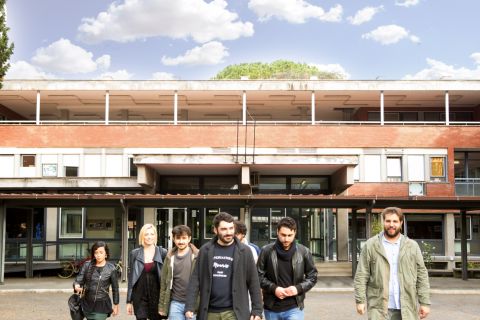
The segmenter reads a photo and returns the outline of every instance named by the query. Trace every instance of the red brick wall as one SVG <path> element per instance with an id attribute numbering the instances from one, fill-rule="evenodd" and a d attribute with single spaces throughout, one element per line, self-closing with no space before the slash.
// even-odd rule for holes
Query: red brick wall
<path id="1" fill-rule="evenodd" d="M 0 126 L 0 147 L 37 147 L 41 148 L 54 147 L 207 147 L 236 147 L 237 135 L 236 126 L 119 126 L 115 125 L 105 126 L 32 126 Z M 315 148 L 366 148 L 370 147 L 383 148 L 461 148 L 480 148 L 480 127 L 466 126 L 380 126 L 376 125 L 360 126 L 353 125 L 307 126 L 256 126 L 256 147 Z M 248 127 L 248 145 L 253 146 L 253 127 Z M 240 146 L 244 145 L 244 127 L 240 127 L 239 138 Z"/>

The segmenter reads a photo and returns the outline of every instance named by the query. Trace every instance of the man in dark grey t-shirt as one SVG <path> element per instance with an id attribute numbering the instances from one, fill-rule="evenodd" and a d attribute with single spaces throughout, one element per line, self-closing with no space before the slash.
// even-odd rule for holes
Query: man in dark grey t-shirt
<path id="1" fill-rule="evenodd" d="M 194 316 L 197 298 L 199 298 L 197 320 L 260 320 L 263 312 L 260 287 L 258 275 L 252 253 L 249 247 L 241 243 L 234 235 L 234 219 L 229 213 L 221 212 L 214 217 L 213 222 L 215 237 L 201 247 L 189 284 L 187 292 L 186 311 L 186 317 L 190 318 Z M 251 296 L 251 307 L 248 301 Z"/>
<path id="2" fill-rule="evenodd" d="M 193 269 L 198 250 L 194 245 L 190 243 L 191 239 L 191 231 L 189 227 L 185 225 L 177 225 L 172 230 L 172 237 L 176 247 L 169 251 L 165 259 L 162 270 L 160 294 L 159 311 L 160 315 L 165 316 L 173 320 L 185 320 L 185 304 L 189 279 Z"/>

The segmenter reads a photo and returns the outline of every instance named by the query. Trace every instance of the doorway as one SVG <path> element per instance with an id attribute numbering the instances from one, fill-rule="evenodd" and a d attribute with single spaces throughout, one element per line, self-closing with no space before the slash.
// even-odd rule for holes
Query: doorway
<path id="1" fill-rule="evenodd" d="M 180 225 L 186 225 L 192 230 L 192 243 L 198 247 L 199 243 L 199 224 L 200 210 L 195 208 L 157 208 L 156 213 L 156 222 L 158 237 L 157 244 L 165 248 L 169 249 L 173 247 L 173 241 L 171 234 L 173 227 Z"/>

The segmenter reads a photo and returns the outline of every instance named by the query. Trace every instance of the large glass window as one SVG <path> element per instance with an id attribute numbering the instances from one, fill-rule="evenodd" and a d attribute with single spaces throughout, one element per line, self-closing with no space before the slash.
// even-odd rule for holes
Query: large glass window
<path id="1" fill-rule="evenodd" d="M 283 176 L 276 177 L 274 176 L 261 176 L 260 178 L 259 185 L 259 189 L 262 190 L 266 190 L 271 191 L 280 190 L 285 191 L 287 188 L 287 178 Z"/>
<path id="2" fill-rule="evenodd" d="M 273 240 L 277 238 L 277 227 L 280 220 L 286 216 L 286 209 L 284 208 L 271 208 L 270 211 L 270 239 Z"/>
<path id="3" fill-rule="evenodd" d="M 291 180 L 291 189 L 294 190 L 300 191 L 305 190 L 313 191 L 328 190 L 328 178 L 326 177 L 309 177 L 305 176 L 307 177 L 292 177 Z"/>
<path id="4" fill-rule="evenodd" d="M 83 237 L 83 220 L 84 212 L 83 208 L 60 208 L 60 217 L 59 238 L 79 238 Z"/>
<path id="5" fill-rule="evenodd" d="M 404 226 L 407 236 L 418 241 L 420 246 L 422 247 L 424 243 L 428 243 L 432 246 L 433 254 L 438 255 L 444 254 L 443 233 L 443 215 L 431 215 L 409 214 L 405 215 Z"/>
<path id="6" fill-rule="evenodd" d="M 467 215 L 466 218 L 467 226 L 466 230 L 467 242 L 467 253 L 473 255 L 480 255 L 480 215 Z M 461 218 L 458 214 L 455 217 L 455 254 L 460 256 L 461 252 L 461 244 L 460 240 L 461 234 Z"/>
<path id="7" fill-rule="evenodd" d="M 235 176 L 231 176 L 227 177 L 223 176 L 213 176 L 209 177 L 204 177 L 203 182 L 203 188 L 205 192 L 209 193 L 238 193 L 238 178 Z"/>
<path id="8" fill-rule="evenodd" d="M 176 176 L 174 177 L 163 177 L 161 180 L 161 187 L 162 191 L 167 192 L 176 192 L 180 193 L 188 191 L 193 191 L 198 192 L 200 189 L 200 177 L 194 177 Z"/>
<path id="9" fill-rule="evenodd" d="M 215 234 L 213 228 L 213 220 L 214 216 L 220 212 L 226 212 L 230 214 L 234 217 L 235 220 L 238 220 L 240 212 L 238 208 L 206 208 L 205 210 L 204 221 L 204 231 L 205 239 L 209 239 L 213 238 Z"/>

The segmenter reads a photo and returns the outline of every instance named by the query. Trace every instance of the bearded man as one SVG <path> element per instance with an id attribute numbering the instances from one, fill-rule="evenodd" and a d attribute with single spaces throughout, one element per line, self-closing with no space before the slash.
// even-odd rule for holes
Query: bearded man
<path id="1" fill-rule="evenodd" d="M 363 315 L 368 309 L 368 319 L 407 320 L 425 319 L 430 311 L 430 301 L 428 272 L 425 266 L 422 254 L 417 242 L 401 234 L 404 218 L 401 208 L 389 207 L 383 210 L 382 215 L 384 226 L 384 231 L 368 240 L 362 250 L 354 280 L 356 307 L 357 313 Z"/>

